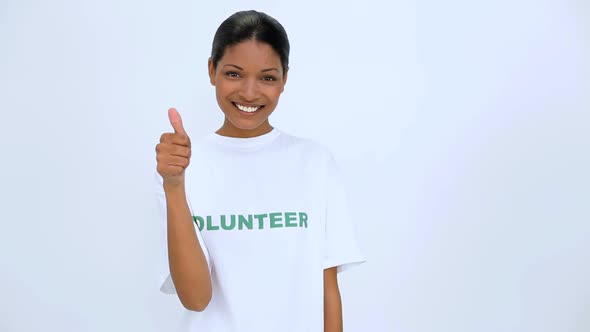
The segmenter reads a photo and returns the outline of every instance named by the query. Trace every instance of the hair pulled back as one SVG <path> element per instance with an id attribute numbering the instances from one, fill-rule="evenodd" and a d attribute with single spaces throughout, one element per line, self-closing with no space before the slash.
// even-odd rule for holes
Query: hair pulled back
<path id="1" fill-rule="evenodd" d="M 284 73 L 288 71 L 289 54 L 290 48 L 287 33 L 281 24 L 275 19 L 264 13 L 253 10 L 241 11 L 235 13 L 222 22 L 216 32 L 213 40 L 211 56 L 214 68 L 216 68 L 219 61 L 223 56 L 226 48 L 247 40 L 253 40 L 266 43 L 279 55 Z"/>

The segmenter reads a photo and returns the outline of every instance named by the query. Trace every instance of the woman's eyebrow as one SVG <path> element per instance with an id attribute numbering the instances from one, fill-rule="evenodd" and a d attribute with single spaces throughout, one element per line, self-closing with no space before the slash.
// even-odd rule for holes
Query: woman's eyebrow
<path id="1" fill-rule="evenodd" d="M 236 68 L 240 70 L 242 70 L 244 69 L 236 65 L 232 64 L 226 64 L 223 66 L 231 66 Z"/>
<path id="2" fill-rule="evenodd" d="M 266 72 L 274 70 L 278 72 L 281 72 L 278 69 L 274 68 L 268 68 L 260 71 L 262 72 Z M 226 64 L 223 66 L 231 66 L 236 68 L 240 70 L 243 70 L 243 68 L 233 64 Z"/>

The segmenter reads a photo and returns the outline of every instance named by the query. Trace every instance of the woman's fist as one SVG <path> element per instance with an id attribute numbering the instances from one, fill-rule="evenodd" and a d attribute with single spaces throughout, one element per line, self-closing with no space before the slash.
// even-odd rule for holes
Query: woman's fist
<path id="1" fill-rule="evenodd" d="M 165 184 L 178 185 L 184 183 L 184 171 L 189 165 L 191 153 L 191 146 L 190 139 L 183 128 L 181 116 L 173 107 L 168 112 L 169 119 L 175 133 L 165 133 L 161 135 L 160 142 L 156 147 L 157 171 L 163 178 Z"/>

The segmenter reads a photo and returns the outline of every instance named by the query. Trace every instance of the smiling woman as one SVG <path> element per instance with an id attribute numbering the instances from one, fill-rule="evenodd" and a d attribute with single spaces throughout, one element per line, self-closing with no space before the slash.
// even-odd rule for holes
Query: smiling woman
<path id="1" fill-rule="evenodd" d="M 175 109 L 169 109 L 169 118 L 175 133 L 164 133 L 156 147 L 157 159 L 156 189 L 161 213 L 162 239 L 159 286 L 162 292 L 177 295 L 191 319 L 185 321 L 184 331 L 331 332 L 342 332 L 342 312 L 337 273 L 364 261 L 348 213 L 346 195 L 337 165 L 329 150 L 311 140 L 290 135 L 271 126 L 268 119 L 276 108 L 287 81 L 289 46 L 287 35 L 280 23 L 266 14 L 254 11 L 237 12 L 223 22 L 215 34 L 211 57 L 207 60 L 210 83 L 215 87 L 217 102 L 224 115 L 224 122 L 218 130 L 194 142 L 190 140 Z M 186 173 L 191 158 L 197 160 Z"/>
<path id="2" fill-rule="evenodd" d="M 253 137 L 268 133 L 273 129 L 267 119 L 276 107 L 287 80 L 288 64 L 288 59 L 290 48 L 286 32 L 277 21 L 265 14 L 249 11 L 251 12 L 238 12 L 222 23 L 214 37 L 212 54 L 208 62 L 210 80 L 212 85 L 216 86 L 217 101 L 225 116 L 224 126 L 216 132 L 221 135 L 235 137 Z"/>
<path id="3" fill-rule="evenodd" d="M 227 48 L 225 53 L 216 66 L 213 60 L 209 60 L 209 70 L 211 83 L 216 87 L 217 101 L 225 115 L 225 122 L 223 126 L 217 133 L 225 136 L 238 137 L 252 137 L 268 133 L 272 128 L 269 122 L 268 118 L 277 106 L 281 92 L 283 92 L 287 77 L 287 73 L 283 71 L 280 61 L 276 53 L 270 45 L 253 40 L 249 40 Z"/>

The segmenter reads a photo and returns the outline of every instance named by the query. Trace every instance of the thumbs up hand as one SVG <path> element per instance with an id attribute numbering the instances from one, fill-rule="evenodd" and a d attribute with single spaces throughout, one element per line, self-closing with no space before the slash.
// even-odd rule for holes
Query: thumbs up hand
<path id="1" fill-rule="evenodd" d="M 156 147 L 157 171 L 163 177 L 165 185 L 170 185 L 175 186 L 184 184 L 184 178 L 185 170 L 188 166 L 190 162 L 191 152 L 191 142 L 183 126 L 181 117 L 175 108 L 169 108 L 168 113 L 169 119 L 175 133 L 165 133 L 161 135 L 160 142 Z"/>

